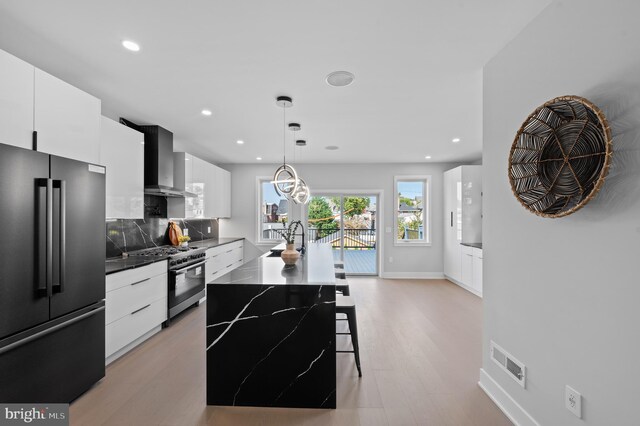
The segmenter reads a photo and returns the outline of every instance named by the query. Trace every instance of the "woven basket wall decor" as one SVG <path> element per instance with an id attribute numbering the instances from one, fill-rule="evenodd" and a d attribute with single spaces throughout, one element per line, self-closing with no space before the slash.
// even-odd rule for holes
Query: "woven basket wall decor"
<path id="1" fill-rule="evenodd" d="M 544 217 L 557 218 L 571 214 L 583 207 L 594 197 L 602 186 L 610 166 L 612 151 L 612 144 L 610 128 L 603 112 L 587 99 L 576 96 L 561 96 L 553 99 L 545 103 L 528 116 L 518 131 L 511 148 L 509 160 L 509 178 L 513 194 L 523 206 L 534 214 Z"/>

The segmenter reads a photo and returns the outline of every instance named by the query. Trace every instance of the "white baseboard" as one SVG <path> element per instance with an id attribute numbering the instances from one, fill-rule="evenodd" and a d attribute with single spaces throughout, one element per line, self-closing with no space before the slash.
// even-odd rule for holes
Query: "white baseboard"
<path id="1" fill-rule="evenodd" d="M 444 279 L 445 277 L 442 272 L 384 272 L 380 274 L 380 278 L 395 279 Z"/>
<path id="2" fill-rule="evenodd" d="M 454 279 L 450 277 L 445 275 L 444 278 L 459 286 L 472 293 L 482 298 L 482 293 L 471 287 L 466 285 L 461 282 Z"/>
<path id="3" fill-rule="evenodd" d="M 478 383 L 479 386 L 508 418 L 512 422 L 517 426 L 540 426 L 527 411 L 526 411 L 488 374 L 482 367 L 480 370 L 480 379 Z"/>

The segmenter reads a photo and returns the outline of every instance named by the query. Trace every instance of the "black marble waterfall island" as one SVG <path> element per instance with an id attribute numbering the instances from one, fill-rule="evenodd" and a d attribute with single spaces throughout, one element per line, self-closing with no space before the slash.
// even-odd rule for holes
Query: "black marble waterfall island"
<path id="1" fill-rule="evenodd" d="M 279 257 L 262 256 L 207 284 L 207 405 L 325 408 L 336 408 L 335 301 L 335 280 L 332 251 L 328 244 L 310 244 L 307 250 L 294 267 L 286 267 Z"/>

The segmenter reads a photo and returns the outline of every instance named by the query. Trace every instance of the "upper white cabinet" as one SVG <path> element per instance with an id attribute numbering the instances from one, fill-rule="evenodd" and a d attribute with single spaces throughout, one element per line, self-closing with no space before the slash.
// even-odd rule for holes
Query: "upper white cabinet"
<path id="1" fill-rule="evenodd" d="M 444 177 L 444 272 L 445 276 L 459 282 L 470 280 L 470 261 L 463 252 L 460 243 L 482 243 L 482 166 L 461 166 L 445 172 Z M 463 266 L 469 266 L 464 270 Z"/>
<path id="2" fill-rule="evenodd" d="M 101 120 L 100 153 L 100 163 L 107 167 L 106 180 L 106 217 L 124 219 L 143 219 L 144 212 L 144 134 L 103 116 Z"/>
<path id="3" fill-rule="evenodd" d="M 0 142 L 29 149 L 33 148 L 33 131 L 37 131 L 37 147 L 38 151 L 92 163 L 99 163 L 100 155 L 100 130 L 101 104 L 100 100 L 29 64 L 0 49 Z"/>
<path id="4" fill-rule="evenodd" d="M 37 133 L 38 151 L 44 152 L 91 163 L 100 163 L 100 135 L 101 101 L 94 97 L 43 71 L 35 69 L 35 129 Z"/>
<path id="5" fill-rule="evenodd" d="M 12 145 L 32 150 L 32 137 L 34 121 L 34 74 L 35 68 L 31 65 L 0 49 L 0 143 Z"/>
<path id="6" fill-rule="evenodd" d="M 207 179 L 210 189 L 208 196 L 205 200 L 205 211 L 209 217 L 222 218 L 228 218 L 231 216 L 230 189 L 230 181 L 231 179 L 230 172 L 221 168 L 213 165 L 209 170 L 207 175 Z"/>
<path id="7" fill-rule="evenodd" d="M 194 197 L 188 197 L 184 199 L 170 199 L 170 216 L 188 218 L 219 218 L 230 217 L 230 176 L 229 172 L 190 154 L 182 152 L 174 152 L 174 186 L 178 189 L 182 189 L 197 195 Z"/>

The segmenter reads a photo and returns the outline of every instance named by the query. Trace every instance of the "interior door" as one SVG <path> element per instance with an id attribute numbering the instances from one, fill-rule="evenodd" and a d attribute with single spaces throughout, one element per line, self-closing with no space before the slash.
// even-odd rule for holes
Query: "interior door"
<path id="1" fill-rule="evenodd" d="M 105 268 L 104 264 L 106 256 L 105 229 L 105 179 L 104 168 L 61 157 L 51 156 L 51 178 L 54 184 L 53 211 L 54 234 L 53 251 L 53 295 L 51 299 L 51 317 L 53 318 L 99 301 L 105 298 Z"/>
<path id="2" fill-rule="evenodd" d="M 46 183 L 49 173 L 49 156 L 35 151 L 0 144 L 0 224 L 2 224 L 2 244 L 0 244 L 0 338 L 49 320 L 49 302 L 46 291 Z"/>

